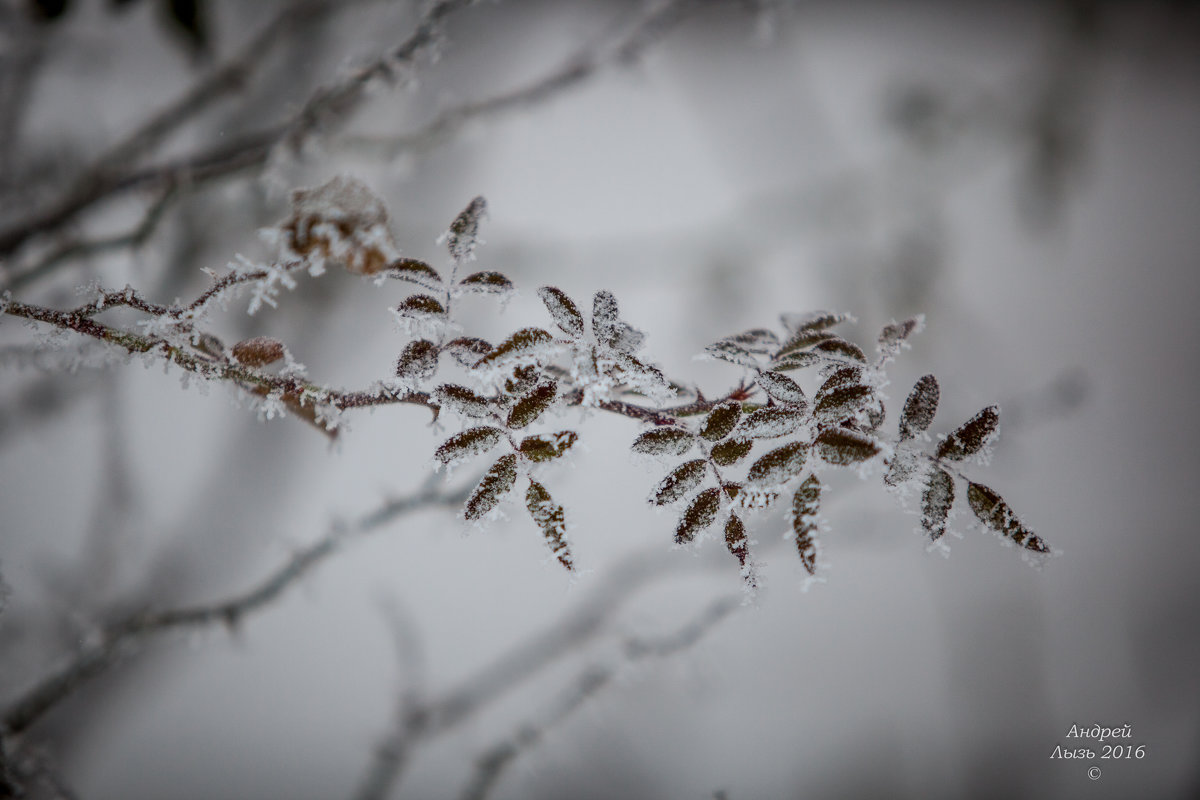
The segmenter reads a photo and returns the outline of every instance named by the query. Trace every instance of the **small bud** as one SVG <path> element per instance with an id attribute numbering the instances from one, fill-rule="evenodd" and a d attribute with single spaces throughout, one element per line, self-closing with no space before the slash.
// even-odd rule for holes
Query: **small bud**
<path id="1" fill-rule="evenodd" d="M 268 365 L 285 358 L 285 348 L 282 342 L 270 337 L 255 337 L 235 344 L 232 349 L 233 357 L 241 364 L 252 367 L 260 367 Z"/>

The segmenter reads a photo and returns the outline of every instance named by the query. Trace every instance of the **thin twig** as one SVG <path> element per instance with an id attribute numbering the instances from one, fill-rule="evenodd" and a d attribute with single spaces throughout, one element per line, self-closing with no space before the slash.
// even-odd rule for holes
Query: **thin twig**
<path id="1" fill-rule="evenodd" d="M 347 540 L 371 532 L 402 515 L 423 508 L 460 506 L 468 493 L 462 488 L 443 493 L 428 486 L 416 495 L 389 501 L 376 510 L 360 518 L 353 526 L 335 525 L 322 537 L 292 555 L 290 559 L 252 589 L 240 595 L 215 603 L 158 611 L 136 613 L 108 626 L 56 671 L 44 678 L 9 705 L 0 719 L 0 729 L 6 735 L 16 735 L 24 731 L 84 685 L 123 661 L 149 639 L 158 634 L 220 623 L 232 628 L 247 616 L 264 608 L 340 549 Z"/>
<path id="2" fill-rule="evenodd" d="M 344 121 L 362 98 L 368 85 L 376 80 L 394 78 L 398 70 L 415 64 L 435 42 L 445 20 L 455 12 L 473 4 L 477 0 L 437 0 L 425 12 L 415 31 L 402 43 L 334 84 L 318 89 L 297 113 L 285 120 L 256 133 L 248 134 L 231 143 L 210 148 L 179 159 L 136 169 L 109 171 L 103 168 L 94 168 L 51 208 L 40 212 L 0 233 L 0 256 L 10 254 L 33 236 L 55 230 L 98 202 L 116 194 L 149 186 L 174 186 L 196 183 L 265 164 L 275 147 L 284 144 L 296 152 L 308 136 L 334 121 Z"/>
<path id="3" fill-rule="evenodd" d="M 521 724 L 509 737 L 486 750 L 476 761 L 474 772 L 460 797 L 464 800 L 485 800 L 514 761 L 544 740 L 552 729 L 566 720 L 587 702 L 614 682 L 620 667 L 592 665 L 583 669 L 572 683 L 543 713 L 538 721 Z M 723 620 L 742 605 L 738 598 L 726 597 L 713 602 L 699 615 L 677 630 L 665 636 L 652 638 L 629 638 L 624 647 L 627 663 L 633 663 L 650 658 L 665 658 L 692 647 Z"/>

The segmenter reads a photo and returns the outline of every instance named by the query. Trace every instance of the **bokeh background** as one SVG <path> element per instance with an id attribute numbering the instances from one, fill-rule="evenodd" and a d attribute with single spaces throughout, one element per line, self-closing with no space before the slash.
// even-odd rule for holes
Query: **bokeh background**
<path id="1" fill-rule="evenodd" d="M 584 444 L 544 481 L 567 510 L 580 576 L 565 576 L 520 508 L 482 532 L 439 510 L 409 515 L 347 548 L 230 636 L 223 628 L 157 641 L 53 711 L 21 743 L 78 798 L 322 798 L 352 795 L 402 696 L 433 697 L 496 671 L 497 661 L 625 577 L 601 626 L 470 719 L 414 750 L 392 797 L 458 797 L 481 755 L 531 722 L 544 728 L 494 785 L 493 798 L 1191 797 L 1200 792 L 1200 556 L 1196 515 L 1200 172 L 1200 11 L 1191 3 L 681 3 L 682 16 L 624 58 L 609 57 L 587 79 L 394 152 L 395 140 L 448 110 L 525 87 L 589 47 L 607 53 L 653 5 L 548 1 L 483 3 L 450 17 L 435 54 L 305 147 L 250 173 L 185 189 L 143 246 L 67 263 L 13 291 L 14 298 L 66 307 L 86 282 L 138 286 L 160 301 L 193 296 L 236 254 L 267 256 L 254 231 L 286 215 L 288 189 L 353 174 L 388 201 L 394 235 L 406 254 L 445 264 L 437 236 L 475 194 L 489 201 L 478 265 L 506 273 L 523 291 L 500 315 L 491 300 L 468 301 L 468 332 L 496 340 L 520 326 L 549 324 L 535 287 L 555 284 L 579 301 L 608 288 L 665 372 L 716 396 L 737 383 L 738 369 L 693 357 L 723 335 L 776 323 L 779 312 L 832 308 L 857 315 L 848 337 L 869 344 L 883 323 L 924 312 L 928 327 L 891 369 L 893 404 L 927 371 L 939 376 L 943 403 L 933 430 L 945 433 L 990 402 L 1002 405 L 1002 435 L 991 466 L 976 469 L 1060 555 L 1038 570 L 960 513 L 949 559 L 930 551 L 875 476 L 835 475 L 824 512 L 823 581 L 810 586 L 775 512 L 753 519 L 764 588 L 694 643 L 664 657 L 630 658 L 626 640 L 677 633 L 715 600 L 742 597 L 736 566 L 717 541 L 672 552 L 673 519 L 644 503 L 662 468 L 631 459 L 632 419 L 565 414 Z M 357 414 L 336 448 L 296 419 L 261 422 L 225 387 L 182 387 L 174 371 L 77 354 L 75 339 L 48 340 L 10 317 L 0 324 L 0 571 L 8 591 L 0 626 L 0 698 L 12 699 L 105 621 L 131 609 L 212 601 L 242 590 L 331 526 L 420 486 L 450 425 L 431 429 L 426 411 L 400 407 Z M 190 28 L 149 0 L 121 7 L 78 1 L 49 22 L 30 22 L 24 2 L 4 6 L 5 93 L 36 67 L 4 130 L 3 219 L 10 225 L 53 197 L 81 166 L 236 50 L 281 4 L 208 2 Z M 245 86 L 162 145 L 167 156 L 283 118 L 321 85 L 409 35 L 420 9 L 413 3 L 358 3 L 295 31 Z M 358 388 L 389 374 L 404 340 L 387 311 L 399 291 L 333 272 L 283 295 L 280 309 L 248 318 L 237 303 L 213 324 L 226 339 L 274 334 L 322 381 Z M 1142 760 L 1051 760 L 1072 725 L 1131 726 Z M 97 235 L 136 223 L 147 199 L 135 194 L 98 207 L 72 230 Z M 553 716 L 582 671 L 601 667 L 614 679 L 559 719 Z M 7 281 L 50 244 L 36 242 L 4 263 Z"/>

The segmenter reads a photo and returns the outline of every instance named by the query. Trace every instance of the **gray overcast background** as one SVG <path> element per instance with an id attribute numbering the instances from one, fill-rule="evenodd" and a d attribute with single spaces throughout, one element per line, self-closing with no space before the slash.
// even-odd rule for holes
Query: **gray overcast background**
<path id="1" fill-rule="evenodd" d="M 345 171 L 386 197 L 404 253 L 444 264 L 436 236 L 475 194 L 490 204 L 478 264 L 507 273 L 522 291 L 502 315 L 479 300 L 470 332 L 495 340 L 520 326 L 549 324 L 535 287 L 552 283 L 580 301 L 608 288 L 665 372 L 717 395 L 736 383 L 739 370 L 692 356 L 727 333 L 776 323 L 779 312 L 833 307 L 857 315 L 849 337 L 867 344 L 888 320 L 924 312 L 928 327 L 891 369 L 893 405 L 924 372 L 940 378 L 943 400 L 933 431 L 946 432 L 992 401 L 1002 404 L 1002 434 L 992 465 L 972 470 L 1062 554 L 1038 571 L 960 514 L 949 559 L 931 553 L 876 476 L 836 475 L 825 513 L 825 581 L 808 589 L 777 512 L 753 518 L 765 589 L 698 643 L 675 656 L 628 663 L 622 638 L 673 632 L 718 597 L 740 593 L 736 566 L 718 541 L 671 553 L 674 519 L 643 502 L 662 470 L 628 457 L 638 426 L 626 418 L 564 416 L 586 444 L 544 481 L 567 509 L 580 577 L 569 582 L 520 508 L 484 532 L 468 530 L 447 512 L 420 512 L 347 549 L 230 637 L 222 629 L 159 644 L 64 705 L 32 732 L 81 798 L 321 798 L 349 796 L 404 687 L 435 693 L 454 687 L 588 597 L 621 561 L 643 552 L 657 577 L 631 594 L 604 630 L 472 720 L 415 753 L 395 797 L 456 797 L 478 756 L 524 722 L 541 719 L 586 664 L 614 666 L 617 677 L 512 764 L 494 798 L 1063 797 L 1188 797 L 1200 792 L 1200 546 L 1196 521 L 1200 167 L 1200 14 L 1192 4 L 782 4 L 763 13 L 707 8 L 629 63 L 533 106 L 477 122 L 429 150 L 390 161 L 353 149 L 349 136 L 401 133 L 449 106 L 521 85 L 618 30 L 637 4 L 493 2 L 460 13 L 414 88 L 379 92 L 347 129 L 267 177 L 214 183 L 189 195 L 138 254 L 81 264 L 14 296 L 64 307 L 87 279 L 146 287 L 163 301 L 202 290 L 201 268 L 264 253 L 253 232 L 286 214 L 286 199 L 269 185 L 312 186 Z M 359 413 L 337 449 L 294 419 L 261 424 L 222 387 L 181 389 L 177 375 L 123 363 L 50 382 L 64 410 L 40 415 L 26 390 L 45 374 L 6 363 L 0 375 L 0 569 L 12 592 L 0 624 L 0 698 L 8 699 L 43 671 L 104 605 L 131 596 L 206 602 L 244 588 L 339 517 L 353 517 L 421 483 L 441 435 L 418 408 Z M 21 129 L 27 158 L 80 164 L 194 79 L 196 68 L 147 2 L 119 15 L 85 1 L 59 24 Z M 403 342 L 386 310 L 398 291 L 334 273 L 281 297 L 281 308 L 248 319 L 237 305 L 216 324 L 226 338 L 279 335 L 318 379 L 356 388 L 387 374 Z M 402 38 L 414 19 L 409 3 L 352 9 L 280 51 L 261 79 L 168 144 L 175 151 L 285 113 L 328 77 Z M 1143 760 L 1051 761 L 1072 725 L 1131 726 Z M 268 3 L 210 3 L 217 61 L 268 17 Z M 133 217 L 127 200 L 90 219 L 96 230 L 117 228 Z M 121 508 L 103 501 L 122 462 L 130 483 Z M 115 544 L 99 565 L 85 545 L 99 525 Z M 16 319 L 3 320 L 2 344 L 34 341 Z M 406 620 L 402 659 L 387 609 Z"/>

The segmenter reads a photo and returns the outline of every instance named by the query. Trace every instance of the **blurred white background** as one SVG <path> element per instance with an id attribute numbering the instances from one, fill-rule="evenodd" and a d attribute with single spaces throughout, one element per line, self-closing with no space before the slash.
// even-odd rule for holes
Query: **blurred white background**
<path id="1" fill-rule="evenodd" d="M 582 446 L 544 481 L 567 511 L 579 577 L 568 578 L 518 506 L 485 532 L 469 529 L 447 511 L 419 512 L 351 545 L 237 630 L 160 640 L 56 709 L 26 736 L 80 798 L 318 798 L 351 796 L 404 691 L 435 697 L 457 687 L 591 597 L 631 557 L 653 565 L 598 631 L 473 718 L 414 750 L 394 797 L 458 796 L 480 755 L 527 722 L 542 720 L 587 665 L 611 667 L 616 677 L 516 759 L 492 791 L 493 798 L 1187 797 L 1200 791 L 1200 657 L 1196 483 L 1197 252 L 1200 247 L 1200 15 L 1191 4 L 702 4 L 637 56 L 542 100 L 486 117 L 393 160 L 364 149 L 362 139 L 413 131 L 444 109 L 498 95 L 556 70 L 573 52 L 617 38 L 643 8 L 634 2 L 487 2 L 451 17 L 434 63 L 422 63 L 411 88 L 376 91 L 358 115 L 335 125 L 299 159 L 187 191 L 142 249 L 73 263 L 14 291 L 14 298 L 66 307 L 77 284 L 136 285 L 161 301 L 194 296 L 234 254 L 265 255 L 253 232 L 285 216 L 287 189 L 353 174 L 387 200 L 404 254 L 445 264 L 436 236 L 475 194 L 489 202 L 478 268 L 504 271 L 523 291 L 499 317 L 489 300 L 470 301 L 467 332 L 495 340 L 524 325 L 549 325 L 535 288 L 552 283 L 579 301 L 608 288 L 667 375 L 719 396 L 739 380 L 737 368 L 692 357 L 721 336 L 776 323 L 779 312 L 831 308 L 857 315 L 848 337 L 868 345 L 885 322 L 924 312 L 928 326 L 892 369 L 890 421 L 916 377 L 932 371 L 943 388 L 935 431 L 945 433 L 990 402 L 1002 405 L 1002 435 L 991 466 L 973 470 L 1062 554 L 1038 571 L 960 512 L 950 558 L 927 552 L 916 524 L 872 478 L 832 477 L 822 544 L 827 580 L 808 588 L 778 511 L 753 518 L 763 591 L 692 646 L 664 658 L 627 659 L 625 638 L 673 633 L 718 598 L 742 593 L 736 565 L 717 541 L 672 552 L 674 520 L 644 502 L 661 471 L 630 459 L 634 420 L 573 411 L 555 424 L 580 430 Z M 212 601 L 248 587 L 339 518 L 352 519 L 422 484 L 440 438 L 421 408 L 359 412 L 336 448 L 295 419 L 260 423 L 222 387 L 182 389 L 174 372 L 120 364 L 63 375 L 6 360 L 0 382 L 0 573 L 11 591 L 0 625 L 0 700 L 15 697 L 116 608 Z M 208 2 L 208 63 L 146 1 L 114 14 L 105 4 L 81 2 L 37 31 L 47 46 L 20 123 L 19 162 L 6 171 L 4 218 L 10 225 L 47 196 L 20 189 L 21 170 L 70 173 L 218 63 L 272 15 L 278 3 Z M 398 290 L 330 272 L 251 319 L 239 305 L 216 321 L 226 339 L 279 335 L 318 380 L 355 388 L 387 375 L 404 342 L 387 311 Z M 281 118 L 320 84 L 409 35 L 417 13 L 409 3 L 365 3 L 298 32 L 245 88 L 165 145 L 170 154 Z M 1072 725 L 1131 726 L 1143 760 L 1050 760 Z M 137 219 L 138 198 L 124 197 L 87 218 L 84 230 L 118 229 Z M 12 348 L 37 340 L 17 319 L 4 319 L 0 340 Z"/>

